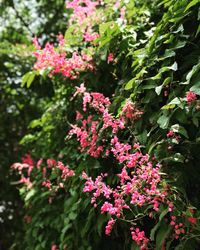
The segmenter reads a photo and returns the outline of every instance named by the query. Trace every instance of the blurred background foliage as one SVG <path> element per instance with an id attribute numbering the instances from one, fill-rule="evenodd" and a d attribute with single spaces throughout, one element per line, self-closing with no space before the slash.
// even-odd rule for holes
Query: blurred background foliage
<path id="1" fill-rule="evenodd" d="M 32 37 L 37 36 L 41 38 L 40 42 L 43 43 L 47 40 L 54 41 L 57 33 L 66 29 L 67 14 L 64 1 L 60 0 L 55 1 L 17 0 L 2 0 L 0 3 L 0 173 L 0 185 L 1 189 L 0 196 L 0 249 L 9 249 L 13 243 L 13 249 L 23 249 L 23 215 L 24 217 L 23 205 L 15 186 L 11 184 L 16 180 L 10 171 L 10 165 L 14 162 L 19 161 L 25 150 L 19 145 L 19 141 L 27 132 L 30 121 L 40 116 L 44 110 L 44 106 L 48 103 L 53 93 L 52 85 L 50 80 L 46 80 L 44 85 L 42 79 L 35 79 L 38 82 L 37 87 L 33 87 L 29 89 L 21 87 L 21 79 L 24 74 L 32 69 L 33 62 L 32 53 L 33 49 L 32 44 Z M 49 84 L 49 88 L 45 87 Z"/>

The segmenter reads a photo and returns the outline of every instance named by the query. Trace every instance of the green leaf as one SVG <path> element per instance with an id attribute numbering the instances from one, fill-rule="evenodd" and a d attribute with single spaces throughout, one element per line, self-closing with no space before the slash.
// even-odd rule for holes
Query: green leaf
<path id="1" fill-rule="evenodd" d="M 165 86 L 169 84 L 172 80 L 172 78 L 170 77 L 168 77 L 164 80 L 163 85 Z"/>
<path id="2" fill-rule="evenodd" d="M 97 231 L 99 235 L 100 236 L 101 236 L 104 229 L 103 227 L 105 223 L 108 219 L 106 216 L 99 216 L 98 220 L 97 221 Z"/>
<path id="3" fill-rule="evenodd" d="M 197 127 L 199 126 L 199 119 L 195 117 L 192 117 L 193 124 Z"/>
<path id="4" fill-rule="evenodd" d="M 158 222 L 153 228 L 151 231 L 150 236 L 151 240 L 154 241 L 155 239 L 155 234 L 158 229 L 160 225 L 160 222 Z"/>
<path id="5" fill-rule="evenodd" d="M 184 127 L 183 127 L 178 124 L 173 124 L 175 125 L 171 126 L 171 129 L 173 132 L 181 134 L 187 138 L 189 138 L 188 134 Z"/>
<path id="6" fill-rule="evenodd" d="M 163 87 L 163 84 L 155 88 L 155 93 L 156 91 L 157 95 L 160 95 L 161 92 Z"/>
<path id="7" fill-rule="evenodd" d="M 200 0 L 194 0 L 190 2 L 186 7 L 185 11 L 186 11 L 198 3 L 200 3 Z"/>
<path id="8" fill-rule="evenodd" d="M 35 72 L 32 72 L 29 77 L 27 81 L 27 87 L 29 88 L 31 85 L 35 77 Z"/>
<path id="9" fill-rule="evenodd" d="M 168 126 L 170 117 L 163 115 L 161 116 L 160 116 L 157 122 L 162 129 L 166 129 Z"/>
<path id="10" fill-rule="evenodd" d="M 134 79 L 131 79 L 125 86 L 125 90 L 129 90 L 133 88 Z"/>
<path id="11" fill-rule="evenodd" d="M 172 66 L 168 67 L 170 69 L 174 71 L 177 71 L 178 67 L 178 65 L 175 61 L 174 64 Z"/>
<path id="12" fill-rule="evenodd" d="M 114 24 L 114 22 L 112 21 L 104 23 L 103 23 L 99 25 L 99 32 L 101 36 L 110 28 L 110 26 Z"/>
<path id="13" fill-rule="evenodd" d="M 38 72 L 36 71 L 31 71 L 27 73 L 22 77 L 22 81 L 21 85 L 22 87 L 26 85 L 24 84 L 27 84 L 28 89 L 31 85 L 36 75 L 38 75 Z"/>
<path id="14" fill-rule="evenodd" d="M 190 91 L 194 92 L 195 94 L 200 95 L 200 82 L 197 83 L 193 86 L 190 88 Z"/>
<path id="15" fill-rule="evenodd" d="M 28 143 L 32 142 L 37 138 L 35 136 L 31 134 L 28 134 L 24 136 L 19 143 L 20 144 L 22 145 Z"/>
<path id="16" fill-rule="evenodd" d="M 173 159 L 173 161 L 177 162 L 184 163 L 185 157 L 179 153 L 175 153 L 177 154 L 174 154 Z"/>
<path id="17" fill-rule="evenodd" d="M 74 220 L 77 216 L 77 213 L 73 212 L 71 212 L 68 217 L 69 217 L 70 220 Z"/>
<path id="18" fill-rule="evenodd" d="M 147 130 L 142 130 L 144 131 L 140 134 L 136 136 L 137 140 L 141 143 L 139 144 L 145 145 L 147 141 Z"/>
<path id="19" fill-rule="evenodd" d="M 131 246 L 131 250 L 139 250 L 141 248 L 135 243 L 137 242 L 132 242 Z"/>
<path id="20" fill-rule="evenodd" d="M 162 223 L 156 236 L 156 250 L 160 250 L 162 246 L 162 245 L 167 237 L 171 229 L 170 226 L 164 223 Z"/>
<path id="21" fill-rule="evenodd" d="M 198 25 L 197 31 L 195 35 L 196 38 L 198 34 L 199 34 L 200 30 L 200 25 Z"/>
<path id="22" fill-rule="evenodd" d="M 30 198 L 32 198 L 36 192 L 36 190 L 32 188 L 30 191 L 29 190 L 25 197 L 25 201 L 26 203 L 29 199 L 30 201 Z"/>
<path id="23" fill-rule="evenodd" d="M 171 49 L 166 49 L 165 53 L 162 58 L 161 56 L 158 60 L 164 60 L 164 59 L 172 57 L 176 55 L 176 53 Z"/>
<path id="24" fill-rule="evenodd" d="M 180 98 L 177 97 L 175 98 L 170 102 L 162 107 L 161 109 L 164 110 L 173 109 L 176 105 L 180 105 L 181 103 Z"/>
<path id="25" fill-rule="evenodd" d="M 30 72 L 26 73 L 24 76 L 23 74 L 21 86 L 22 86 L 23 88 L 26 83 L 30 75 Z"/>
<path id="26" fill-rule="evenodd" d="M 194 75 L 200 70 L 200 63 L 196 64 L 198 65 L 193 66 L 192 70 L 190 70 L 186 77 L 187 83 L 190 83 L 191 79 L 193 76 Z"/>
<path id="27" fill-rule="evenodd" d="M 159 220 L 160 222 L 169 211 L 168 208 L 167 208 L 165 209 L 161 212 L 161 213 L 159 217 Z"/>
<path id="28" fill-rule="evenodd" d="M 41 123 L 41 119 L 37 119 L 32 121 L 31 121 L 28 127 L 31 128 L 35 128 L 35 127 L 43 125 Z"/>
<path id="29" fill-rule="evenodd" d="M 62 230 L 62 232 L 63 238 L 65 235 L 65 234 L 70 227 L 71 227 L 71 223 L 67 223 Z"/>
<path id="30" fill-rule="evenodd" d="M 164 81 L 162 85 L 158 86 L 155 88 L 155 93 L 156 91 L 157 95 L 161 95 L 160 94 L 164 86 L 168 85 L 171 81 L 171 77 L 167 77 Z"/>
<path id="31" fill-rule="evenodd" d="M 154 240 L 155 238 L 155 234 L 159 227 L 160 227 L 162 220 L 164 217 L 168 212 L 168 208 L 164 209 L 166 210 L 163 210 L 159 217 L 159 222 L 155 225 L 151 231 L 150 236 L 151 240 Z"/>

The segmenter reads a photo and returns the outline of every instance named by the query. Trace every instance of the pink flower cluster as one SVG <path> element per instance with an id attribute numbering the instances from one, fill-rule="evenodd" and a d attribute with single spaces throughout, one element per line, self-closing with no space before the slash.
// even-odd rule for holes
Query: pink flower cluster
<path id="1" fill-rule="evenodd" d="M 99 6 L 101 2 L 100 1 L 82 0 L 73 0 L 71 1 L 67 0 L 66 3 L 66 8 L 73 9 L 73 13 L 70 18 L 70 23 L 76 23 L 77 27 L 79 27 L 79 28 L 83 34 L 83 38 L 85 42 L 90 42 L 98 38 L 99 34 L 96 32 L 94 32 L 92 27 L 96 24 L 97 24 L 100 18 L 100 16 L 98 16 L 97 7 L 98 6 Z"/>
<path id="2" fill-rule="evenodd" d="M 133 121 L 139 119 L 143 113 L 143 111 L 139 110 L 136 106 L 132 101 L 128 100 L 128 102 L 127 100 L 122 110 L 122 112 L 125 116 L 127 118 L 132 120 Z"/>
<path id="3" fill-rule="evenodd" d="M 108 56 L 107 60 L 109 62 L 107 63 L 114 61 L 114 57 L 113 53 L 109 53 Z"/>
<path id="4" fill-rule="evenodd" d="M 123 167 L 121 171 L 118 175 L 120 183 L 115 189 L 111 189 L 108 185 L 106 189 L 105 184 L 102 184 L 102 176 L 98 176 L 94 183 L 91 178 L 85 176 L 86 181 L 84 192 L 91 192 L 98 189 L 98 193 L 104 194 L 103 190 L 109 190 L 109 197 L 104 196 L 109 200 L 105 202 L 101 208 L 101 212 L 107 212 L 120 218 L 123 208 L 129 208 L 131 204 L 141 207 L 147 204 L 152 204 L 152 209 L 155 211 L 159 211 L 160 204 L 166 203 L 167 194 L 167 190 L 163 190 L 161 186 L 160 165 L 158 164 L 154 167 L 152 162 L 149 160 L 149 156 L 137 151 L 133 153 L 128 152 L 133 148 L 128 144 L 120 143 L 116 135 L 111 141 L 111 151 L 118 162 L 121 164 L 123 163 Z M 111 194 L 114 199 L 114 206 L 109 202 Z M 130 204 L 125 203 L 129 196 Z M 88 189 L 88 182 L 91 185 L 89 185 L 92 189 Z M 94 194 L 93 195 L 92 202 L 96 196 L 96 192 L 94 197 Z"/>
<path id="5" fill-rule="evenodd" d="M 186 98 L 187 102 L 189 105 L 195 101 L 196 101 L 197 97 L 197 96 L 194 92 L 190 91 L 188 92 L 187 93 Z"/>
<path id="6" fill-rule="evenodd" d="M 83 114 L 77 112 L 76 121 L 81 125 L 74 124 L 76 125 L 71 125 L 72 128 L 69 133 L 69 136 L 76 135 L 80 143 L 81 151 L 86 151 L 90 155 L 96 158 L 99 157 L 104 150 L 105 147 L 103 141 L 106 141 L 102 137 L 101 145 L 98 144 L 99 137 L 102 132 L 109 127 L 111 128 L 113 133 L 116 133 L 120 129 L 124 129 L 124 119 L 125 118 L 121 117 L 117 119 L 112 116 L 108 111 L 110 104 L 110 100 L 102 94 L 97 92 L 90 92 L 92 93 L 87 92 L 83 83 L 81 86 L 75 88 L 77 89 L 74 96 L 81 94 L 83 99 Z M 99 126 L 101 119 L 97 118 L 93 115 L 89 115 L 86 119 L 83 119 L 83 115 L 88 109 L 88 107 L 94 110 L 103 117 L 103 122 L 101 126 Z"/>
<path id="7" fill-rule="evenodd" d="M 34 65 L 35 70 L 48 70 L 50 71 L 49 76 L 53 76 L 54 74 L 58 73 L 62 74 L 64 78 L 68 78 L 73 79 L 77 78 L 78 75 L 79 77 L 80 71 L 91 70 L 93 70 L 93 66 L 92 59 L 91 57 L 83 53 L 80 56 L 77 52 L 73 52 L 71 57 L 67 59 L 67 54 L 64 52 L 63 47 L 64 41 L 62 35 L 59 35 L 59 46 L 61 47 L 55 48 L 52 44 L 48 43 L 47 43 L 43 49 L 41 49 L 35 37 L 34 42 L 37 51 L 33 53 L 37 60 Z"/>
<path id="8" fill-rule="evenodd" d="M 10 167 L 13 169 L 18 172 L 21 176 L 19 183 L 26 184 L 29 189 L 32 187 L 32 183 L 30 179 L 30 176 L 32 171 L 34 167 L 34 162 L 30 154 L 27 154 L 22 157 L 22 163 L 15 163 Z M 26 172 L 26 176 L 25 177 L 24 172 Z"/>
<path id="9" fill-rule="evenodd" d="M 183 223 L 177 223 L 176 220 L 177 220 L 176 216 L 171 216 L 171 220 L 170 225 L 173 227 L 174 231 L 174 235 L 175 239 L 178 239 L 179 238 L 181 234 L 185 234 L 185 229 L 182 227 L 184 226 Z"/>
<path id="10" fill-rule="evenodd" d="M 51 190 L 54 184 L 56 192 L 59 188 L 63 188 L 64 187 L 64 183 L 68 177 L 71 177 L 75 175 L 74 171 L 69 169 L 69 167 L 64 165 L 61 161 L 58 161 L 58 162 L 53 159 L 47 159 L 46 163 L 47 165 L 42 168 L 43 179 L 42 186 L 43 186 Z M 52 173 L 57 173 L 56 183 L 53 183 L 56 181 L 50 179 Z M 42 164 L 41 160 L 40 162 L 40 166 Z"/>
<path id="11" fill-rule="evenodd" d="M 138 228 L 131 228 L 130 231 L 131 229 L 132 240 L 133 240 L 138 244 L 136 245 L 140 246 L 140 250 L 146 250 L 148 249 L 147 245 L 149 241 L 149 239 L 145 236 L 145 232 L 144 231 L 140 231 L 140 229 Z"/>
<path id="12" fill-rule="evenodd" d="M 119 169 L 117 186 L 111 187 L 104 182 L 104 178 L 106 178 L 108 174 L 101 174 L 94 180 L 83 171 L 82 177 L 85 181 L 83 192 L 92 193 L 91 203 L 97 208 L 97 198 L 104 201 L 101 205 L 101 213 L 107 213 L 112 217 L 106 227 L 106 234 L 110 234 L 115 221 L 114 217 L 119 219 L 124 217 L 124 210 L 131 210 L 131 206 L 136 206 L 140 208 L 149 206 L 149 212 L 159 213 L 161 205 L 167 207 L 170 212 L 174 207 L 168 199 L 168 187 L 164 186 L 162 182 L 160 171 L 161 166 L 150 160 L 150 155 L 142 153 L 139 143 L 132 144 L 120 142 L 117 133 L 125 127 L 124 117 L 116 118 L 109 113 L 110 100 L 99 93 L 87 92 L 83 83 L 81 86 L 76 88 L 74 96 L 81 95 L 83 99 L 83 113 L 77 112 L 77 124 L 72 126 L 70 135 L 76 135 L 80 144 L 81 150 L 94 157 L 100 157 L 105 150 L 105 156 L 113 155 L 120 167 Z M 132 230 L 132 237 L 140 247 L 140 249 L 147 249 L 146 246 L 149 240 L 145 236 L 144 231 Z M 139 111 L 135 107 L 131 101 L 125 105 L 123 112 L 129 118 L 135 119 Z M 105 139 L 101 134 L 108 128 L 112 128 L 112 134 Z M 90 115 L 85 119 L 83 118 L 90 107 L 95 111 L 97 115 Z M 106 139 L 107 147 L 104 143 Z M 98 118 L 93 118 L 98 115 Z"/>
<path id="13" fill-rule="evenodd" d="M 53 244 L 51 247 L 51 250 L 58 250 L 57 245 Z"/>
<path id="14" fill-rule="evenodd" d="M 21 183 L 26 184 L 28 188 L 31 188 L 33 184 L 31 181 L 31 174 L 33 170 L 35 171 L 34 176 L 38 174 L 40 175 L 41 173 L 42 177 L 42 181 L 41 185 L 51 190 L 54 185 L 55 189 L 56 190 L 57 190 L 64 187 L 64 183 L 68 177 L 74 176 L 75 174 L 73 170 L 69 169 L 69 167 L 64 165 L 62 162 L 58 161 L 58 162 L 53 159 L 47 159 L 45 166 L 42 167 L 43 163 L 43 160 L 41 159 L 36 163 L 36 167 L 34 167 L 34 163 L 30 155 L 28 154 L 23 157 L 22 158 L 22 163 L 15 163 L 10 167 L 15 170 L 21 175 L 21 180 L 20 178 L 19 183 Z M 52 173 L 57 173 L 57 177 L 56 181 L 60 181 L 57 183 L 55 183 L 49 179 Z"/>
<path id="15" fill-rule="evenodd" d="M 106 235 L 110 235 L 111 232 L 116 221 L 116 219 L 115 221 L 112 217 L 108 222 L 105 228 L 105 233 Z"/>
<path id="16" fill-rule="evenodd" d="M 51 77 L 55 74 L 60 73 L 65 78 L 76 79 L 82 71 L 91 70 L 91 72 L 94 68 L 91 56 L 82 51 L 81 53 L 74 51 L 69 56 L 65 51 L 65 41 L 63 35 L 59 33 L 58 38 L 59 45 L 56 49 L 51 43 L 47 43 L 43 49 L 41 47 L 38 42 L 37 38 L 33 38 L 33 43 L 36 49 L 36 51 L 32 54 L 36 57 L 36 61 L 33 67 L 37 70 L 49 70 L 49 76 Z M 81 33 L 84 42 L 91 42 L 99 37 L 99 33 L 94 31 L 94 26 L 103 21 L 105 21 L 103 11 L 98 11 L 98 7 L 102 5 L 102 1 L 80 0 L 71 0 L 73 1 L 66 0 L 66 7 L 69 9 L 73 9 L 73 13 L 70 18 L 70 23 L 75 22 L 74 33 Z M 111 52 L 108 57 L 108 62 L 114 61 Z"/>
<path id="17" fill-rule="evenodd" d="M 167 134 L 167 138 L 170 138 L 175 136 L 175 134 L 171 129 Z"/>
<path id="18" fill-rule="evenodd" d="M 73 9 L 73 14 L 71 17 L 71 21 L 76 21 L 80 26 L 86 18 L 94 15 L 95 13 L 96 15 L 96 8 L 100 3 L 100 1 L 82 0 L 73 0 L 71 1 L 67 0 L 66 3 L 66 8 Z"/>

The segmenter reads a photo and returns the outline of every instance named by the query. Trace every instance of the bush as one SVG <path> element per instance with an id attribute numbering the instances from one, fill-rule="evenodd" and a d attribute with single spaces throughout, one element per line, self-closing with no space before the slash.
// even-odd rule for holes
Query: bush
<path id="1" fill-rule="evenodd" d="M 35 50 L 34 55 L 36 60 L 32 71 L 24 75 L 22 82 L 24 86 L 34 87 L 42 76 L 48 82 L 51 77 L 52 98 L 45 102 L 43 115 L 29 123 L 29 132 L 21 141 L 28 153 L 22 159 L 22 163 L 14 163 L 11 167 L 20 173 L 20 193 L 25 203 L 26 217 L 25 249 L 115 249 L 199 249 L 199 174 L 198 168 L 199 148 L 199 102 L 200 86 L 198 81 L 199 73 L 199 58 L 200 52 L 198 44 L 199 36 L 199 1 L 174 0 L 156 1 L 103 1 L 73 1 L 65 2 L 71 14 L 66 33 L 58 35 L 58 42 L 54 45 L 48 42 L 42 49 L 36 37 L 34 41 Z"/>

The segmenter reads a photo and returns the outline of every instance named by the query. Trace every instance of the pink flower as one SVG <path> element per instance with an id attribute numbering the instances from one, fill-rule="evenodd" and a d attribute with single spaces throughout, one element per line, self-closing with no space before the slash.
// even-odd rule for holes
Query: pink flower
<path id="1" fill-rule="evenodd" d="M 49 168 L 50 168 L 56 165 L 58 163 L 53 159 L 47 159 L 47 164 Z"/>
<path id="2" fill-rule="evenodd" d="M 85 85 L 84 87 L 84 83 L 82 83 L 81 82 L 80 87 L 76 87 L 78 86 L 74 87 L 76 88 L 76 92 L 74 93 L 74 97 L 78 94 L 83 94 L 86 90 Z"/>
<path id="3" fill-rule="evenodd" d="M 41 45 L 40 47 L 37 37 L 34 37 L 32 40 L 33 43 L 36 49 L 39 50 L 41 49 Z"/>
<path id="4" fill-rule="evenodd" d="M 71 1 L 67 0 L 66 3 L 66 8 L 70 8 L 73 9 L 73 14 L 70 19 L 70 22 L 74 21 L 78 23 L 80 26 L 86 21 L 88 17 L 95 15 L 96 11 L 96 7 L 99 3 L 99 1 L 83 0 L 73 0 Z"/>
<path id="5" fill-rule="evenodd" d="M 82 115 L 79 111 L 76 111 L 76 120 L 80 120 L 84 117 Z"/>
<path id="6" fill-rule="evenodd" d="M 108 62 L 112 62 L 114 59 L 114 55 L 111 53 L 109 53 L 107 60 Z"/>
<path id="7" fill-rule="evenodd" d="M 148 249 L 147 247 L 147 243 L 148 245 L 149 239 L 145 236 L 145 232 L 144 231 L 140 231 L 140 229 L 138 228 L 135 229 L 131 228 L 130 231 L 131 229 L 132 240 L 136 242 L 139 247 L 140 245 L 140 249 L 142 250 L 146 250 Z"/>
<path id="8" fill-rule="evenodd" d="M 37 161 L 37 165 L 36 165 L 38 169 L 39 169 L 43 161 L 43 159 L 41 159 Z"/>
<path id="9" fill-rule="evenodd" d="M 171 130 L 167 133 L 167 137 L 170 138 L 174 136 L 174 132 Z"/>
<path id="10" fill-rule="evenodd" d="M 123 21 L 125 19 L 126 9 L 125 7 L 122 7 L 120 11 L 120 17 Z"/>
<path id="11" fill-rule="evenodd" d="M 55 244 L 51 246 L 51 250 L 57 250 L 57 246 Z"/>
<path id="12" fill-rule="evenodd" d="M 31 166 L 35 165 L 34 164 L 34 162 L 30 154 L 27 154 L 22 157 L 22 162 L 23 164 L 27 164 Z"/>
<path id="13" fill-rule="evenodd" d="M 93 33 L 86 32 L 83 36 L 83 37 L 86 42 L 90 42 L 98 38 L 99 36 L 99 34 L 95 32 Z"/>
<path id="14" fill-rule="evenodd" d="M 64 39 L 61 34 L 60 36 L 59 34 L 59 45 L 56 49 L 52 44 L 48 43 L 47 43 L 43 49 L 41 49 L 37 48 L 37 51 L 32 54 L 37 58 L 35 59 L 37 59 L 33 67 L 37 70 L 50 70 L 49 76 L 51 77 L 56 74 L 58 73 L 62 74 L 65 78 L 76 79 L 80 72 L 81 71 L 89 70 L 93 70 L 93 65 L 90 61 L 86 60 L 85 61 L 86 56 L 79 55 L 76 51 L 71 54 L 71 57 L 67 57 L 66 53 L 63 50 Z"/>
<path id="15" fill-rule="evenodd" d="M 128 100 L 127 100 L 122 110 L 122 112 L 125 116 L 125 117 L 129 119 L 136 120 L 141 117 L 141 116 L 143 113 L 143 111 L 140 111 L 132 101 Z"/>
<path id="16" fill-rule="evenodd" d="M 112 217 L 108 222 L 105 229 L 105 233 L 106 235 L 110 235 L 111 232 L 114 225 L 116 221 L 116 219 L 115 221 Z"/>
<path id="17" fill-rule="evenodd" d="M 42 182 L 42 186 L 47 187 L 45 188 L 51 189 L 52 184 L 51 184 L 50 180 L 47 180 Z"/>
<path id="18" fill-rule="evenodd" d="M 194 92 L 190 91 L 186 93 L 188 94 L 186 96 L 187 102 L 189 105 L 197 99 L 197 96 Z"/>
<path id="19" fill-rule="evenodd" d="M 196 224 L 197 220 L 197 218 L 192 217 L 188 217 L 188 221 L 193 224 Z"/>
<path id="20" fill-rule="evenodd" d="M 64 46 L 65 42 L 64 37 L 61 33 L 57 36 L 59 43 L 60 46 Z"/>
<path id="21" fill-rule="evenodd" d="M 20 179 L 19 183 L 23 183 L 26 184 L 29 189 L 31 189 L 33 184 L 31 183 L 33 182 L 31 182 L 29 177 L 27 178 L 22 175 L 21 179 Z"/>

